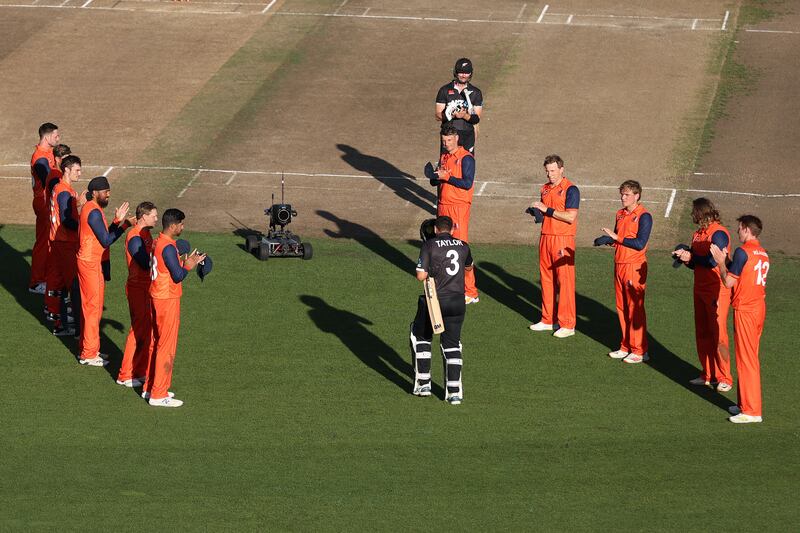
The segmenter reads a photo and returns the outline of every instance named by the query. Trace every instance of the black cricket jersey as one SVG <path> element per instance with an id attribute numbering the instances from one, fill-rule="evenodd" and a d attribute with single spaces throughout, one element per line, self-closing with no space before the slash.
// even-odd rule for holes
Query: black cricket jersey
<path id="1" fill-rule="evenodd" d="M 455 81 L 452 81 L 439 89 L 436 99 L 436 103 L 445 104 L 444 116 L 445 122 L 449 121 L 460 132 L 468 132 L 469 137 L 474 137 L 474 126 L 468 122 L 462 119 L 449 120 L 448 118 L 454 112 L 459 109 L 469 110 L 470 103 L 472 107 L 483 105 L 483 99 L 481 90 L 469 83 L 463 91 L 459 92 L 455 87 Z"/>
<path id="2" fill-rule="evenodd" d="M 423 243 L 416 269 L 428 273 L 435 280 L 438 297 L 453 296 L 464 297 L 464 270 L 466 266 L 472 266 L 473 261 L 469 247 L 467 243 L 455 238 L 449 233 L 441 233 Z"/>

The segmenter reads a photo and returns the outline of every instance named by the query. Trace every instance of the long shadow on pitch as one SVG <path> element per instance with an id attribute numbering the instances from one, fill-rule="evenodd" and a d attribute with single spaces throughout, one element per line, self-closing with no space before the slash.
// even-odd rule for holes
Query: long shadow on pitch
<path id="1" fill-rule="evenodd" d="M 341 159 L 356 170 L 368 173 L 403 200 L 407 201 L 423 209 L 432 215 L 436 214 L 435 204 L 437 195 L 429 189 L 418 184 L 415 176 L 402 171 L 387 161 L 378 157 L 365 154 L 353 147 L 345 144 L 337 144 L 336 147 L 342 152 Z M 427 185 L 427 180 L 423 183 Z"/>
<path id="2" fill-rule="evenodd" d="M 350 239 L 354 240 L 410 275 L 414 274 L 416 264 L 402 252 L 390 244 L 379 235 L 365 226 L 339 217 L 329 211 L 317 210 L 316 214 L 325 219 L 335 223 L 338 227 L 338 231 L 324 230 L 325 234 L 332 238 L 339 239 Z"/>
<path id="3" fill-rule="evenodd" d="M 500 266 L 490 262 L 480 262 L 477 278 L 478 289 L 531 322 L 537 321 L 540 315 L 540 309 L 534 302 L 541 302 L 541 289 L 532 282 L 509 273 Z M 731 400 L 710 388 L 691 386 L 687 381 L 700 375 L 700 370 L 677 355 L 650 334 L 648 350 L 651 357 L 646 364 L 686 390 L 726 411 L 729 406 L 734 405 Z M 610 350 L 619 349 L 619 322 L 616 313 L 597 301 L 576 292 L 577 331 L 593 339 Z"/>
<path id="4" fill-rule="evenodd" d="M 30 314 L 42 326 L 31 333 L 31 335 L 51 335 L 50 326 L 44 318 L 43 309 L 44 302 L 42 295 L 29 293 L 28 286 L 30 271 L 30 265 L 26 258 L 31 256 L 31 250 L 22 251 L 18 250 L 3 238 L 2 233 L 4 226 L 0 224 L 0 256 L 3 265 L 0 271 L 0 283 L 7 292 L 14 297 L 19 306 Z M 101 347 L 109 356 L 110 362 L 106 369 L 115 381 L 117 374 L 114 369 L 118 370 L 121 361 L 122 353 L 119 349 L 103 332 L 104 327 L 109 326 L 120 331 L 124 327 L 120 322 L 110 319 L 101 319 Z M 65 348 L 76 358 L 78 353 L 78 341 L 70 336 L 65 337 L 57 337 Z"/>
<path id="5" fill-rule="evenodd" d="M 331 306 L 320 297 L 309 295 L 301 295 L 300 300 L 309 307 L 308 313 L 310 317 L 321 331 L 335 335 L 347 348 L 367 366 L 406 392 L 410 392 L 412 388 L 413 370 L 410 363 L 402 358 L 395 350 L 367 328 L 372 322 L 365 318 L 349 311 Z M 444 395 L 444 391 L 439 387 L 435 394 Z"/>

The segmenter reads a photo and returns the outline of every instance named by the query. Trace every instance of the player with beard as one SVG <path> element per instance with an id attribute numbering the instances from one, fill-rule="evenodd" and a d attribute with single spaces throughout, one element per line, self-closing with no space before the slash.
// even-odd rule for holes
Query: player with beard
<path id="1" fill-rule="evenodd" d="M 457 129 L 460 143 L 467 151 L 474 153 L 475 143 L 478 131 L 478 124 L 481 118 L 483 103 L 482 93 L 480 89 L 471 84 L 473 73 L 473 64 L 468 58 L 461 58 L 455 64 L 453 74 L 454 80 L 440 88 L 437 94 L 435 106 L 435 112 L 436 120 L 443 123 L 450 123 Z M 445 147 L 440 147 L 440 153 L 445 154 Z"/>
<path id="2" fill-rule="evenodd" d="M 108 363 L 100 354 L 100 321 L 103 309 L 105 281 L 101 264 L 104 253 L 123 233 L 127 227 L 125 218 L 128 212 L 129 204 L 125 202 L 115 210 L 115 215 L 111 224 L 107 225 L 103 209 L 108 206 L 110 195 L 110 184 L 105 176 L 92 178 L 88 186 L 88 194 L 92 196 L 86 203 L 80 213 L 79 231 L 79 247 L 77 257 L 77 265 L 82 313 L 81 317 L 80 364 L 92 366 L 103 366 Z"/>

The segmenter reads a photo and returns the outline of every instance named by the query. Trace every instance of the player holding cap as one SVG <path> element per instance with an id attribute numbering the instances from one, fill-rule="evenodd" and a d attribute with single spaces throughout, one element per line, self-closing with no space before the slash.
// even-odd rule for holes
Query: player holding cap
<path id="1" fill-rule="evenodd" d="M 479 123 L 482 112 L 483 99 L 481 90 L 470 83 L 473 75 L 473 64 L 468 58 L 461 58 L 455 62 L 453 73 L 453 81 L 441 87 L 437 94 L 435 106 L 435 116 L 437 121 L 454 126 L 458 133 L 461 145 L 469 152 L 474 153 L 475 143 Z M 440 147 L 441 153 L 445 153 L 444 147 Z"/>
<path id="2" fill-rule="evenodd" d="M 544 167 L 548 181 L 540 188 L 540 201 L 533 202 L 530 207 L 533 212 L 539 211 L 543 217 L 539 248 L 539 265 L 542 301 L 540 322 L 528 326 L 532 331 L 552 331 L 556 321 L 560 328 L 553 333 L 555 337 L 564 338 L 574 335 L 576 323 L 575 290 L 575 239 L 580 198 L 579 190 L 564 174 L 564 162 L 560 156 L 553 154 L 544 159 Z M 558 297 L 558 303 L 556 312 L 556 293 Z"/>
<path id="3" fill-rule="evenodd" d="M 41 294 L 45 294 L 46 264 L 48 252 L 48 242 L 50 225 L 49 218 L 49 199 L 47 195 L 47 188 L 52 172 L 57 169 L 52 148 L 59 144 L 60 136 L 57 125 L 50 123 L 44 123 L 39 128 L 39 142 L 36 146 L 32 155 L 30 165 L 31 169 L 33 196 L 32 206 L 36 217 L 35 243 L 32 250 L 31 267 L 31 273 L 29 287 L 30 292 Z"/>
<path id="4" fill-rule="evenodd" d="M 92 366 L 104 366 L 107 362 L 100 352 L 100 322 L 104 305 L 105 280 L 101 264 L 105 250 L 119 238 L 127 227 L 125 218 L 130 205 L 126 202 L 117 208 L 111 225 L 107 225 L 103 209 L 108 205 L 110 196 L 110 184 L 105 176 L 92 178 L 88 186 L 88 193 L 92 196 L 81 209 L 79 227 L 79 248 L 77 256 L 78 275 L 82 314 L 81 321 L 80 364 Z"/>
<path id="5" fill-rule="evenodd" d="M 176 246 L 176 237 L 180 236 L 184 228 L 185 213 L 172 207 L 164 212 L 162 218 L 162 230 L 155 242 L 150 263 L 151 278 L 150 293 L 153 311 L 153 340 L 155 345 L 142 395 L 151 406 L 168 407 L 180 407 L 184 402 L 175 398 L 169 390 L 171 382 L 180 322 L 180 302 L 182 294 L 182 283 L 190 270 L 205 259 L 206 255 L 195 250 L 191 252 L 182 264 Z"/>
<path id="6" fill-rule="evenodd" d="M 713 243 L 710 247 L 710 252 L 719 266 L 720 275 L 726 287 L 733 289 L 732 305 L 734 309 L 734 336 L 738 386 L 737 391 L 738 405 L 728 408 L 732 415 L 729 420 L 734 423 L 756 423 L 762 421 L 762 404 L 759 353 L 760 338 L 763 330 L 766 310 L 765 301 L 766 278 L 770 267 L 769 256 L 758 240 L 763 228 L 761 220 L 754 215 L 743 215 L 737 219 L 738 225 L 738 236 L 742 246 L 736 249 L 729 264 L 727 250 L 721 249 Z"/>

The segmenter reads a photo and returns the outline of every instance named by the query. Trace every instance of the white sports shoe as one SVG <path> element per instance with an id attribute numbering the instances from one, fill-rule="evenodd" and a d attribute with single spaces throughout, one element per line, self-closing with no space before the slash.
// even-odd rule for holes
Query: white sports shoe
<path id="1" fill-rule="evenodd" d="M 136 378 L 125 380 L 116 380 L 116 383 L 125 387 L 132 388 L 138 387 L 143 385 L 143 382 Z"/>
<path id="2" fill-rule="evenodd" d="M 728 392 L 732 389 L 732 385 L 724 382 L 720 382 L 715 389 L 719 392 Z"/>
<path id="3" fill-rule="evenodd" d="M 649 357 L 648 352 L 642 355 L 630 354 L 622 360 L 623 362 L 632 364 L 636 364 L 644 362 L 649 361 Z"/>
<path id="4" fill-rule="evenodd" d="M 730 422 L 738 424 L 753 423 L 758 423 L 762 422 L 762 417 L 758 416 L 748 415 L 743 413 L 739 413 L 739 414 L 732 416 L 728 419 Z"/>
<path id="5" fill-rule="evenodd" d="M 689 381 L 689 384 L 699 386 L 708 386 L 710 385 L 710 381 L 706 380 L 701 376 L 700 376 Z"/>
<path id="6" fill-rule="evenodd" d="M 29 287 L 29 291 L 30 293 L 39 294 L 45 294 L 45 292 L 46 288 L 45 283 L 41 282 L 31 287 Z"/>
<path id="7" fill-rule="evenodd" d="M 422 385 L 415 384 L 413 391 L 414 395 L 422 397 L 426 397 L 431 396 L 431 387 L 430 383 Z"/>
<path id="8" fill-rule="evenodd" d="M 529 325 L 529 329 L 533 331 L 552 331 L 553 329 L 553 325 L 551 324 L 547 324 L 540 321 L 540 322 L 533 324 Z"/>
<path id="9" fill-rule="evenodd" d="M 105 366 L 109 363 L 98 356 L 88 359 L 79 359 L 79 363 L 82 365 L 91 366 L 96 366 L 100 367 Z"/>
<path id="10" fill-rule="evenodd" d="M 575 334 L 575 329 L 561 327 L 553 333 L 553 336 L 559 338 L 565 338 L 576 335 Z"/>
<path id="11" fill-rule="evenodd" d="M 448 398 L 447 401 L 450 405 L 460 405 L 462 402 L 462 397 L 458 395 L 455 395 Z"/>
<path id="12" fill-rule="evenodd" d="M 145 391 L 144 390 L 141 394 L 141 397 L 146 400 L 149 400 L 150 396 L 150 393 Z M 173 398 L 174 398 L 174 393 L 170 391 L 168 391 L 168 397 Z"/>
<path id="13" fill-rule="evenodd" d="M 467 296 L 465 294 L 465 304 L 468 305 L 479 302 L 479 297 L 471 298 L 473 297 Z"/>
<path id="14" fill-rule="evenodd" d="M 629 354 L 630 353 L 622 350 L 617 350 L 608 353 L 608 356 L 614 359 L 622 359 L 626 358 Z"/>
<path id="15" fill-rule="evenodd" d="M 183 401 L 168 396 L 161 399 L 149 399 L 148 401 L 149 405 L 153 406 L 162 407 L 179 407 L 183 405 Z"/>

